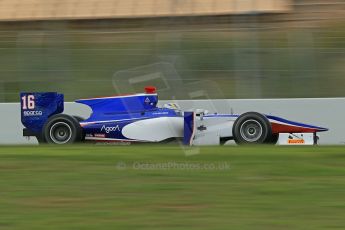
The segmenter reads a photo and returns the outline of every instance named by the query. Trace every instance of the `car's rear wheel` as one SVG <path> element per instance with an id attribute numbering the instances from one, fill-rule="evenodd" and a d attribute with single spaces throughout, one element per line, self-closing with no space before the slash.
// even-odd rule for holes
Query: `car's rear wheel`
<path id="1" fill-rule="evenodd" d="M 238 117 L 233 126 L 233 135 L 234 139 L 237 144 L 263 144 L 271 135 L 271 127 L 270 123 L 267 118 L 263 115 L 259 113 L 255 112 L 249 112 L 245 113 Z"/>
<path id="2" fill-rule="evenodd" d="M 79 116 L 72 116 L 79 122 L 86 120 L 85 119 Z"/>
<path id="3" fill-rule="evenodd" d="M 69 144 L 79 142 L 82 140 L 83 134 L 82 129 L 77 119 L 71 116 L 66 115 L 62 114 L 58 114 L 53 116 L 49 118 L 44 127 L 43 132 L 44 139 L 48 142 L 46 143 L 55 144 L 60 144 L 58 145 Z"/>
<path id="4" fill-rule="evenodd" d="M 79 123 L 85 120 L 83 117 L 78 116 L 74 116 L 74 117 L 78 122 Z M 85 134 L 83 131 L 82 134 L 81 141 L 84 141 L 85 139 Z"/>

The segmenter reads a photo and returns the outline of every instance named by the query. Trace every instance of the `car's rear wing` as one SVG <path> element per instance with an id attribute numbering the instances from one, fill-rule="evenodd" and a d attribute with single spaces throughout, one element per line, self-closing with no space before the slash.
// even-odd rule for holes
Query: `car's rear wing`
<path id="1" fill-rule="evenodd" d="M 22 123 L 25 127 L 23 134 L 25 136 L 31 136 L 40 135 L 43 127 L 48 118 L 56 114 L 62 113 L 64 109 L 64 98 L 63 94 L 61 94 L 54 92 L 24 92 L 20 94 L 21 120 Z"/>

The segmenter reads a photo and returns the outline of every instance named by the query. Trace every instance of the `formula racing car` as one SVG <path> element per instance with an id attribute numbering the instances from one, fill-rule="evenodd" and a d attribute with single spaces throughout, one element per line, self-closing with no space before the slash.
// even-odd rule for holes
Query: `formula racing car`
<path id="1" fill-rule="evenodd" d="M 159 143 L 180 140 L 186 145 L 219 145 L 233 139 L 237 144 L 276 144 L 280 133 L 310 133 L 314 135 L 314 143 L 317 143 L 317 133 L 327 131 L 327 128 L 292 121 L 279 117 L 253 112 L 248 112 L 241 114 L 209 114 L 206 110 L 183 111 L 175 103 L 168 103 L 161 107 L 157 107 L 158 97 L 155 87 L 145 87 L 145 93 L 97 98 L 81 99 L 75 102 L 89 106 L 92 110 L 90 117 L 85 119 L 79 117 L 63 114 L 64 108 L 64 95 L 55 92 L 35 93 L 21 93 L 21 120 L 24 127 L 22 136 L 35 136 L 40 143 L 61 144 L 67 144 L 85 141 L 102 142 L 149 143 Z"/>

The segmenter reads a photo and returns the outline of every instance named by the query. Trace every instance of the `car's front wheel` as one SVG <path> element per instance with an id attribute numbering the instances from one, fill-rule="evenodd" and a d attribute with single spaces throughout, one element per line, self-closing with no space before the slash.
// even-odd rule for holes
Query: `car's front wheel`
<path id="1" fill-rule="evenodd" d="M 75 143 L 81 141 L 83 136 L 82 128 L 76 118 L 67 115 L 61 114 L 57 114 L 59 115 L 55 115 L 48 119 L 43 129 L 43 135 L 47 143 L 54 144 L 59 144 L 59 145 Z"/>
<path id="2" fill-rule="evenodd" d="M 233 126 L 233 135 L 234 139 L 237 144 L 261 144 L 265 143 L 267 139 L 271 137 L 272 134 L 270 122 L 268 120 L 265 116 L 259 113 L 255 112 L 249 112 L 245 113 L 238 117 Z"/>
<path id="3" fill-rule="evenodd" d="M 272 134 L 271 136 L 266 139 L 265 143 L 271 145 L 276 145 L 279 139 L 279 135 L 277 132 L 276 134 Z"/>
<path id="4" fill-rule="evenodd" d="M 43 135 L 42 134 L 40 135 L 36 135 L 36 138 L 39 144 L 45 144 L 46 142 Z"/>

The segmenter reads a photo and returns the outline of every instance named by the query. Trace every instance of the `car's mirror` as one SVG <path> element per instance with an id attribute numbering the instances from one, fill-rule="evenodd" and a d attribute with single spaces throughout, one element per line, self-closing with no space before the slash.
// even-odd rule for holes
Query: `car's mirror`
<path id="1" fill-rule="evenodd" d="M 201 109 L 196 109 L 195 112 L 196 116 L 199 116 L 201 121 L 202 119 L 203 121 L 203 117 L 205 113 L 205 110 Z"/>

